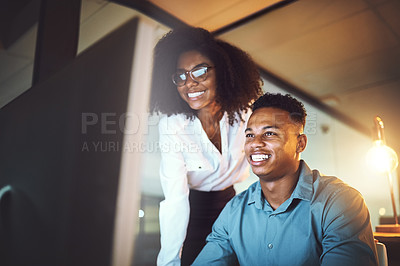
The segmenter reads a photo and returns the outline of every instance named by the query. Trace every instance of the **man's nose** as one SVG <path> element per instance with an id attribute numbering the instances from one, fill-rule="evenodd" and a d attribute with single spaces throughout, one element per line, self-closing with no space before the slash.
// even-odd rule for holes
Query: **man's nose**
<path id="1" fill-rule="evenodd" d="M 255 136 L 253 139 L 252 143 L 251 144 L 252 147 L 254 148 L 261 147 L 265 146 L 265 144 L 263 140 L 262 141 L 262 136 Z"/>

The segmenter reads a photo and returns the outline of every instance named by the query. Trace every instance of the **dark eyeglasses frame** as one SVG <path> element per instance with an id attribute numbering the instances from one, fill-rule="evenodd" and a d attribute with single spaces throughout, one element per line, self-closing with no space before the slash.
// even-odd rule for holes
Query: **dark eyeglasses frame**
<path id="1" fill-rule="evenodd" d="M 173 83 L 177 86 L 180 87 L 185 85 L 188 79 L 188 77 L 189 75 L 191 79 L 196 82 L 201 82 L 206 80 L 208 76 L 208 70 L 211 68 L 213 68 L 213 66 L 198 66 L 189 71 L 186 71 L 182 73 L 179 74 L 185 74 L 186 78 L 186 80 L 184 80 L 183 84 L 177 84 L 174 78 L 177 74 L 178 73 L 174 73 L 171 78 L 172 78 Z M 204 69 L 206 70 L 205 77 L 204 79 L 198 80 L 197 79 L 197 78 L 193 76 L 193 71 L 195 71 L 199 69 Z"/>

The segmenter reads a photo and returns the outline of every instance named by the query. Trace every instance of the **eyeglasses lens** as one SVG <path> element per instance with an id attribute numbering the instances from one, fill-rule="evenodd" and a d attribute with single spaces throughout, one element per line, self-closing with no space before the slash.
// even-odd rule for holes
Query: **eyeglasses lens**
<path id="1" fill-rule="evenodd" d="M 199 82 L 206 80 L 207 76 L 207 71 L 208 67 L 199 67 L 187 72 L 179 72 L 175 73 L 172 77 L 173 83 L 178 86 L 182 86 L 185 85 L 187 79 L 187 75 L 191 75 L 190 76 L 194 81 Z"/>
<path id="2" fill-rule="evenodd" d="M 206 79 L 207 73 L 207 69 L 208 68 L 205 67 L 201 68 L 195 69 L 190 72 L 191 73 L 191 77 L 197 81 L 204 81 Z"/>
<path id="3" fill-rule="evenodd" d="M 186 82 L 186 73 L 175 73 L 173 76 L 173 83 L 179 86 L 181 86 L 185 84 Z"/>

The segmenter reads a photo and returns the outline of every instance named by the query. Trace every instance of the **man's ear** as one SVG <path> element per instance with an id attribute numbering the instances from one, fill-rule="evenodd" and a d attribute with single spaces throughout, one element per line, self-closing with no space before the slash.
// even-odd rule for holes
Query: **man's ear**
<path id="1" fill-rule="evenodd" d="M 304 151 L 306 147 L 307 143 L 307 136 L 304 134 L 300 134 L 298 137 L 296 151 L 298 153 L 300 153 Z"/>

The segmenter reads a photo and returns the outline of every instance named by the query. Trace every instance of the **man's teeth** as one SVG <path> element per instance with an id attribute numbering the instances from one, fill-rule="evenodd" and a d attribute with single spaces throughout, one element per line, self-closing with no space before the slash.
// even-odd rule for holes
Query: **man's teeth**
<path id="1" fill-rule="evenodd" d="M 205 92 L 203 91 L 200 92 L 188 93 L 188 97 L 190 98 L 195 97 L 197 97 L 203 94 Z"/>
<path id="2" fill-rule="evenodd" d="M 252 162 L 253 161 L 261 161 L 269 159 L 272 156 L 270 155 L 264 154 L 260 154 L 258 155 L 251 155 Z"/>

